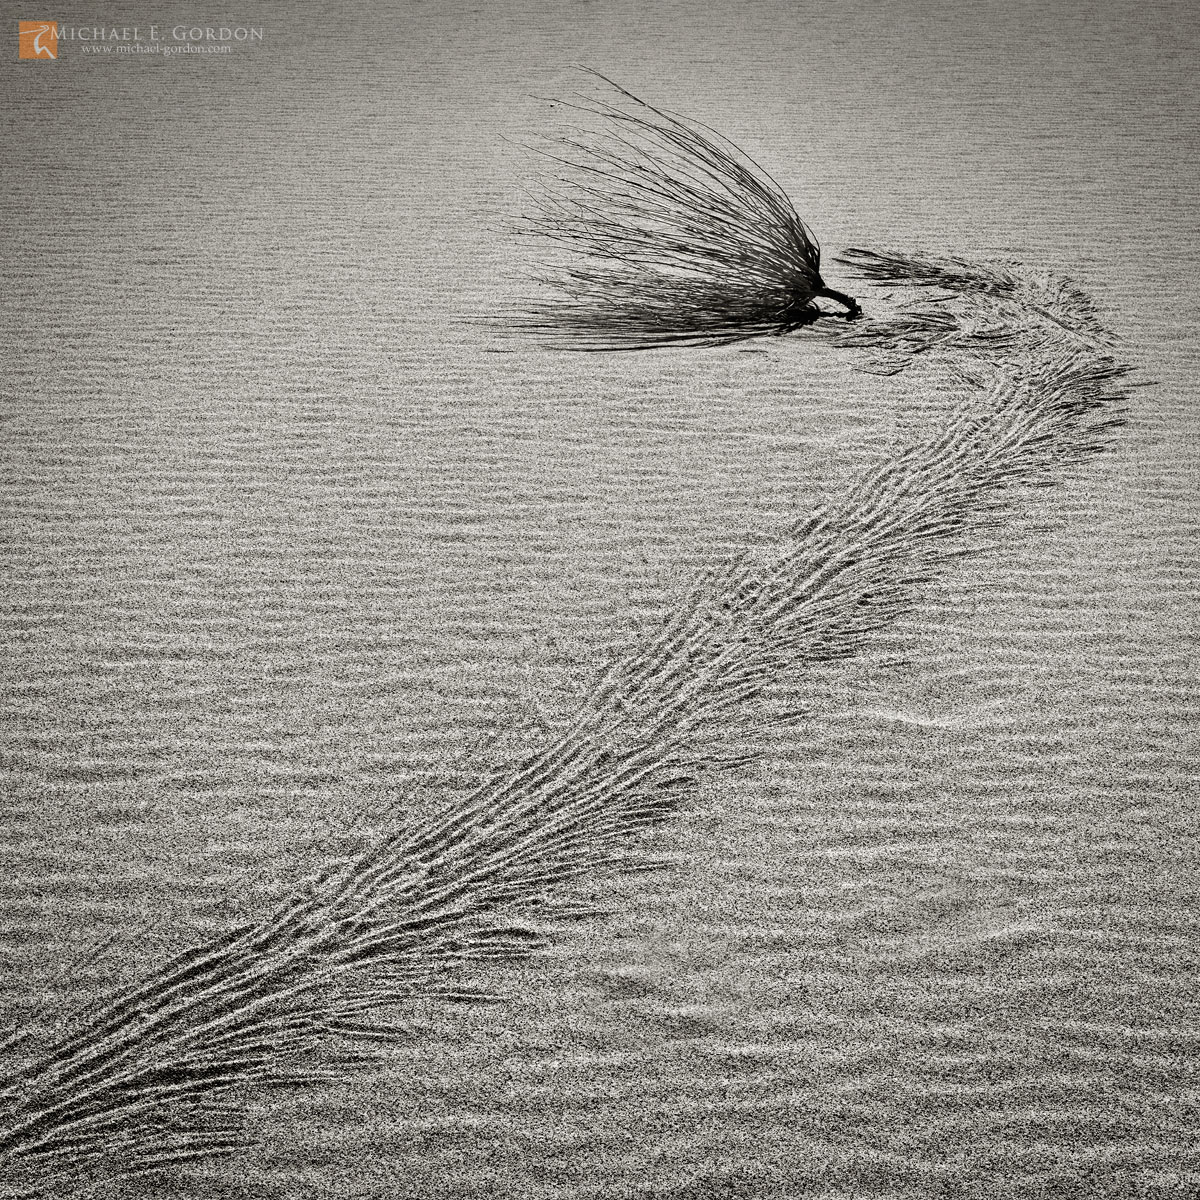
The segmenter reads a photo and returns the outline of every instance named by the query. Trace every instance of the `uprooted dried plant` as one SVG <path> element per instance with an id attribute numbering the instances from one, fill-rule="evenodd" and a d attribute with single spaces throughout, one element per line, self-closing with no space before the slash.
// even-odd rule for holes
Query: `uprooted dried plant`
<path id="1" fill-rule="evenodd" d="M 829 316 L 816 302 L 825 297 L 843 306 L 847 319 L 859 315 L 858 302 L 824 282 L 817 238 L 770 175 L 724 137 L 701 123 L 656 109 L 597 73 L 588 71 L 611 90 L 607 100 L 583 97 L 557 102 L 571 118 L 570 127 L 536 148 L 549 166 L 523 226 L 554 250 L 537 278 L 551 293 L 535 302 L 518 323 L 569 347 L 585 349 L 632 349 L 663 345 L 716 343 L 787 332 Z"/>

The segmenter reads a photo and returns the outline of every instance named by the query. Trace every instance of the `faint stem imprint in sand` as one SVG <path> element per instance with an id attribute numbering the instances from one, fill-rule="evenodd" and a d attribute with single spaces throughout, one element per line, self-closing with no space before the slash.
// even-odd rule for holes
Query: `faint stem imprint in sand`
<path id="1" fill-rule="evenodd" d="M 946 870 L 933 861 L 915 862 L 902 870 L 885 862 L 862 861 L 854 857 L 861 877 L 844 885 L 848 892 L 846 909 L 830 916 L 831 935 L 845 951 L 895 958 L 930 957 L 947 958 L 985 942 L 1004 943 L 1045 930 L 1045 922 L 1000 887 L 963 873 Z M 881 858 L 895 860 L 894 848 L 881 849 Z"/>

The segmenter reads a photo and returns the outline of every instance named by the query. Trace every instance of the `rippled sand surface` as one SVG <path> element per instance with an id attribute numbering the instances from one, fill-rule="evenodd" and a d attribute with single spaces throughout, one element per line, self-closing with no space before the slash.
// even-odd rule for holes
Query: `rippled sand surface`
<path id="1" fill-rule="evenodd" d="M 562 94 L 571 61 L 592 63 L 643 96 L 717 126 L 771 170 L 832 255 L 847 245 L 915 247 L 1065 272 L 1090 293 L 1143 381 L 1109 450 L 1024 496 L 977 555 L 914 590 L 915 606 L 852 658 L 781 676 L 778 701 L 802 712 L 789 726 L 734 729 L 749 765 L 708 779 L 647 842 L 667 869 L 578 885 L 608 916 L 571 924 L 533 958 L 470 971 L 502 1004 L 409 1006 L 410 1037 L 321 1088 L 251 1094 L 256 1147 L 188 1169 L 107 1185 L 95 1195 L 431 1197 L 1187 1197 L 1200 1191 L 1197 1115 L 1196 639 L 1197 115 L 1190 88 L 1200 24 L 1187 6 L 977 9 L 847 3 L 804 14 L 792 6 L 432 10 L 264 18 L 265 41 L 222 59 L 9 63 L 4 216 L 3 586 L 0 1009 L 44 1042 L 66 1014 L 146 978 L 177 953 L 267 914 L 301 877 L 377 838 L 394 803 L 417 825 L 568 720 L 604 664 L 646 643 L 684 600 L 692 574 L 776 535 L 945 422 L 958 394 L 933 368 L 883 378 L 852 372 L 853 353 L 803 338 L 614 356 L 547 351 L 478 321 L 518 291 L 526 250 L 506 229 L 530 166 L 512 147 L 545 113 L 531 95 Z"/>

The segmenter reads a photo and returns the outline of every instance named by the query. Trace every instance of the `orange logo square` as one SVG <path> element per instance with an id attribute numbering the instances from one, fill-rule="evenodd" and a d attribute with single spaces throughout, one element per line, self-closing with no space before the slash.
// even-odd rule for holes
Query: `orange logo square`
<path id="1" fill-rule="evenodd" d="M 19 21 L 19 59 L 57 59 L 57 23 L 53 21 Z"/>

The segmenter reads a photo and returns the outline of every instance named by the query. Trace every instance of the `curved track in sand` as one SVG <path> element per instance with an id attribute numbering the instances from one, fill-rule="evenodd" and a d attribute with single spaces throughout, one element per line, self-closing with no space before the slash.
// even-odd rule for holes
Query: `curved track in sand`
<path id="1" fill-rule="evenodd" d="M 572 900 L 572 880 L 654 866 L 641 835 L 681 805 L 705 773 L 745 760 L 733 744 L 747 725 L 789 719 L 763 707 L 763 692 L 778 675 L 849 655 L 913 604 L 923 584 L 963 555 L 1003 544 L 1005 510 L 1103 448 L 1121 419 L 1124 373 L 1086 296 L 1062 280 L 1037 277 L 1014 267 L 854 250 L 841 261 L 870 280 L 912 290 L 912 302 L 889 317 L 846 326 L 828 339 L 861 355 L 860 366 L 891 374 L 931 360 L 958 374 L 962 403 L 935 435 L 880 463 L 844 495 L 745 553 L 703 573 L 654 637 L 601 674 L 570 721 L 526 758 L 480 780 L 474 791 L 430 828 L 398 827 L 356 858 L 340 860 L 301 884 L 269 919 L 190 950 L 132 987 L 62 1021 L 62 1034 L 17 1033 L 5 1047 L 10 1066 L 0 1094 L 0 1175 L 17 1194 L 63 1194 L 82 1180 L 151 1172 L 238 1150 L 248 1144 L 241 1118 L 246 1088 L 318 1084 L 392 1039 L 409 1037 L 402 1010 L 412 997 L 475 1001 L 471 963 L 525 955 L 553 936 L 555 922 L 589 915 Z"/>

